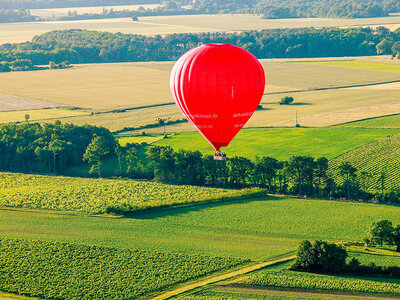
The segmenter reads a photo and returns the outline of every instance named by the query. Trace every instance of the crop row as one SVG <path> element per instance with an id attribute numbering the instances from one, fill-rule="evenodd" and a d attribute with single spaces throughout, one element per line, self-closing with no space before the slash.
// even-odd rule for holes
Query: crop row
<path id="1" fill-rule="evenodd" d="M 8 292 L 51 299 L 133 299 L 151 293 L 162 290 L 174 284 L 197 278 L 213 272 L 231 267 L 246 262 L 239 259 L 190 255 L 179 253 L 165 253 L 149 251 L 129 250 L 76 244 L 1 238 L 0 243 L 0 290 Z"/>
<path id="2" fill-rule="evenodd" d="M 235 190 L 189 186 L 180 186 L 168 185 L 154 182 L 129 180 L 76 178 L 56 176 L 28 175 L 13 173 L 0 173 L 0 205 L 4 206 L 85 212 L 90 213 L 98 213 L 113 212 L 126 213 L 158 207 L 180 205 L 199 202 L 216 201 L 260 194 L 260 189 L 242 190 Z"/>
<path id="3" fill-rule="evenodd" d="M 400 295 L 400 279 L 382 278 L 357 278 L 349 276 L 337 276 L 290 271 L 287 269 L 288 265 L 286 265 L 253 274 L 253 275 L 242 277 L 236 280 L 234 284 L 241 284 L 255 286 L 263 286 L 289 288 L 313 289 L 346 292 L 369 293 L 379 293 L 396 295 Z"/>
<path id="4" fill-rule="evenodd" d="M 400 134 L 396 134 L 379 140 L 356 149 L 346 153 L 330 161 L 330 170 L 331 174 L 334 174 L 334 179 L 340 182 L 344 180 L 338 176 L 338 167 L 341 162 L 347 161 L 352 163 L 352 165 L 358 169 L 359 173 L 363 171 L 369 173 L 367 180 L 371 181 L 367 184 L 377 190 L 381 188 L 380 176 L 383 171 L 385 175 L 384 186 L 387 189 L 400 189 L 400 162 L 399 158 L 400 152 Z"/>

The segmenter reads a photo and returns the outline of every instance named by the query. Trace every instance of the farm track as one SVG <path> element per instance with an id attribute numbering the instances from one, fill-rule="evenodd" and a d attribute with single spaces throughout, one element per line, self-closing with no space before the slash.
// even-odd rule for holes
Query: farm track
<path id="1" fill-rule="evenodd" d="M 153 300 L 158 300 L 169 299 L 173 297 L 192 290 L 203 287 L 207 285 L 215 283 L 224 280 L 248 273 L 270 266 L 274 265 L 278 263 L 285 262 L 292 260 L 297 256 L 294 255 L 282 258 L 249 266 L 243 268 L 235 271 L 216 276 L 194 283 L 184 286 L 178 288 L 174 290 L 166 292 L 153 298 Z"/>
<path id="2" fill-rule="evenodd" d="M 253 286 L 237 285 L 229 285 L 225 286 L 218 286 L 210 290 L 223 293 L 248 293 L 251 295 L 257 294 L 258 295 L 281 296 L 290 297 L 306 297 L 310 299 L 329 299 L 352 300 L 378 300 L 383 299 L 387 300 L 392 299 L 400 299 L 400 296 L 383 295 L 373 294 L 341 293 L 343 292 L 327 291 L 306 289 L 292 288 L 284 288 L 262 287 Z"/>

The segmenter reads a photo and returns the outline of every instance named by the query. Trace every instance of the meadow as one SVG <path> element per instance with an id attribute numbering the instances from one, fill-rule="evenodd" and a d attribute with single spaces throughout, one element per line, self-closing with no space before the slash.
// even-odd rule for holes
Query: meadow
<path id="1" fill-rule="evenodd" d="M 37 109 L 55 108 L 59 107 L 59 105 L 52 103 L 25 98 L 21 98 L 13 96 L 4 95 L 0 95 L 0 112 L 3 111 L 8 111 L 23 110 L 32 109 L 30 110 Z"/>
<path id="2" fill-rule="evenodd" d="M 27 175 L 16 173 L 0 173 L 0 206 L 17 207 L 66 211 L 75 211 L 96 214 L 110 212 L 130 213 L 160 207 L 166 207 L 204 202 L 212 202 L 248 198 L 262 193 L 261 189 L 239 190 L 219 189 L 194 186 L 175 186 L 146 181 L 78 178 L 57 176 Z"/>
<path id="3" fill-rule="evenodd" d="M 396 135 L 386 137 L 343 154 L 330 161 L 330 170 L 332 174 L 336 174 L 339 165 L 343 162 L 348 161 L 360 172 L 366 172 L 369 174 L 368 185 L 372 186 L 372 190 L 380 190 L 382 187 L 381 182 L 378 178 L 382 175 L 382 171 L 385 175 L 384 184 L 385 191 L 400 189 L 400 182 L 399 178 L 400 170 L 400 162 L 398 158 L 400 151 L 400 134 L 394 134 Z M 336 176 L 335 180 L 342 183 L 343 179 Z"/>
<path id="4" fill-rule="evenodd" d="M 240 131 L 231 144 L 223 149 L 231 158 L 236 155 L 248 157 L 253 159 L 257 156 L 270 156 L 281 160 L 285 160 L 294 155 L 309 155 L 317 158 L 323 156 L 329 159 L 332 159 L 344 153 L 397 132 L 395 129 L 368 129 L 346 128 L 253 128 Z M 198 150 L 206 154 L 213 154 L 213 147 L 197 132 L 183 132 L 168 138 L 157 141 L 152 145 L 165 146 L 170 146 L 174 149 Z"/>
<path id="5" fill-rule="evenodd" d="M 167 253 L 152 251 L 129 250 L 74 244 L 0 238 L 0 289 L 8 292 L 50 299 L 133 299 L 156 292 L 178 283 L 190 280 L 246 262 L 246 260 L 219 257 L 211 257 L 178 253 Z"/>
<path id="6" fill-rule="evenodd" d="M 148 213 L 131 218 L 105 216 L 89 216 L 78 213 L 54 212 L 50 211 L 21 209 L 10 207 L 0 209 L 0 230 L 4 237 L 36 239 L 122 248 L 170 252 L 176 251 L 191 254 L 242 258 L 263 261 L 294 253 L 299 242 L 304 239 L 319 239 L 331 241 L 359 241 L 364 237 L 371 223 L 377 220 L 387 219 L 397 223 L 400 208 L 391 206 L 345 202 L 303 199 L 290 199 L 275 197 L 265 197 L 254 200 L 242 200 L 162 211 Z"/>
<path id="7" fill-rule="evenodd" d="M 128 33 L 148 35 L 179 33 L 214 32 L 227 31 L 259 30 L 263 29 L 308 27 L 312 26 L 317 28 L 331 26 L 345 27 L 370 26 L 386 25 L 395 28 L 400 27 L 400 16 L 394 16 L 378 18 L 344 19 L 309 18 L 279 19 L 263 19 L 257 15 L 242 15 L 227 14 L 223 15 L 205 15 L 183 16 L 168 16 L 140 17 L 138 22 L 134 22 L 129 18 L 121 18 L 75 21 L 67 21 L 35 22 L 29 23 L 29 29 L 19 23 L 6 23 L 0 24 L 0 43 L 8 43 L 21 42 L 29 40 L 34 36 L 40 34 L 53 30 L 68 29 L 76 28 L 103 31 Z"/>

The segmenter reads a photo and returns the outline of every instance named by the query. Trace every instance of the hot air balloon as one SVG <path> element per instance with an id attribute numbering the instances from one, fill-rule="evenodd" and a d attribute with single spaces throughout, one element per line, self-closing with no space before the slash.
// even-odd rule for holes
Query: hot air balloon
<path id="1" fill-rule="evenodd" d="M 246 123 L 257 108 L 262 98 L 265 86 L 265 78 L 264 71 L 259 61 L 249 52 L 239 47 L 225 43 L 206 44 L 193 49 L 184 54 L 176 63 L 171 73 L 170 84 L 172 95 L 181 112 L 215 149 L 214 159 L 224 160 L 226 156 L 220 151 L 220 147 L 226 147 Z"/>

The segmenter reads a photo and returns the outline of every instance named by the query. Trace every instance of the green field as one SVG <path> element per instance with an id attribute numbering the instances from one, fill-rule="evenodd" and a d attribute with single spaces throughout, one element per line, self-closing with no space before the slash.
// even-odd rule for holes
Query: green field
<path id="1" fill-rule="evenodd" d="M 301 62 L 301 64 L 308 64 L 322 66 L 336 67 L 352 69 L 361 70 L 373 71 L 393 73 L 400 73 L 400 64 L 388 63 L 377 62 L 367 61 L 345 60 L 342 61 L 337 60 L 333 61 L 321 61 Z"/>
<path id="2" fill-rule="evenodd" d="M 118 142 L 119 142 L 121 146 L 125 146 L 129 143 L 136 143 L 140 144 L 141 143 L 145 143 L 150 144 L 155 142 L 163 138 L 163 135 L 157 135 L 153 134 L 151 135 L 147 135 L 127 136 L 123 136 L 118 138 Z"/>
<path id="3" fill-rule="evenodd" d="M 235 190 L 211 188 L 192 186 L 175 186 L 146 181 L 103 179 L 91 179 L 55 176 L 31 175 L 26 175 L 18 173 L 0 173 L 0 206 L 17 207 L 66 211 L 76 211 L 97 214 L 116 210 L 126 213 L 163 206 L 181 205 L 199 202 L 208 202 L 245 196 L 260 192 L 260 189 L 248 190 Z"/>
<path id="4" fill-rule="evenodd" d="M 102 216 L 88 216 L 75 213 L 67 213 L 44 211 L 35 211 L 11 208 L 0 209 L 0 229 L 2 236 L 68 242 L 74 242 L 95 245 L 168 252 L 177 251 L 189 254 L 198 254 L 214 256 L 235 257 L 258 260 L 266 260 L 294 252 L 302 239 L 320 239 L 332 241 L 354 241 L 363 239 L 372 221 L 387 219 L 398 223 L 400 208 L 391 206 L 331 201 L 266 197 L 258 200 L 239 201 L 220 204 L 211 204 L 150 213 L 132 218 L 122 218 Z"/>
<path id="5" fill-rule="evenodd" d="M 397 132 L 395 129 L 370 129 L 324 128 L 273 128 L 267 129 L 246 129 L 241 131 L 228 147 L 222 149 L 231 157 L 237 155 L 252 158 L 259 156 L 270 156 L 279 159 L 285 160 L 294 155 L 310 155 L 314 157 L 324 157 L 331 159 L 356 148 Z M 157 141 L 152 145 L 166 146 L 170 146 L 175 149 L 198 150 L 206 154 L 213 154 L 213 149 L 198 132 L 185 132 L 166 139 Z"/>
<path id="6" fill-rule="evenodd" d="M 355 149 L 339 156 L 330 162 L 330 169 L 333 175 L 337 173 L 337 169 L 341 162 L 347 161 L 351 162 L 353 166 L 357 168 L 359 172 L 364 171 L 370 174 L 369 184 L 371 185 L 373 190 L 380 190 L 381 185 L 378 179 L 382 172 L 385 172 L 386 176 L 384 184 L 387 190 L 400 188 L 400 182 L 399 178 L 400 174 L 400 163 L 399 159 L 400 149 L 400 134 L 395 134 L 395 135 L 380 139 L 374 142 Z M 335 180 L 342 181 L 338 176 Z"/>
<path id="7" fill-rule="evenodd" d="M 343 292 L 374 293 L 380 293 L 392 295 L 400 295 L 400 279 L 382 278 L 377 278 L 340 276 L 317 274 L 302 272 L 289 271 L 288 269 L 292 263 L 287 263 L 260 271 L 252 275 L 243 277 L 236 280 L 234 284 L 243 284 L 251 286 L 266 287 L 298 288 L 303 289 L 310 289 L 325 290 Z M 374 258 L 368 258 L 369 262 Z M 385 261 L 382 258 L 380 262 Z"/>
<path id="8" fill-rule="evenodd" d="M 245 262 L 245 260 L 219 257 L 213 257 L 189 255 L 181 253 L 165 253 L 152 251 L 126 250 L 104 247 L 88 246 L 76 244 L 58 243 L 0 238 L 0 289 L 4 291 L 49 299 L 135 299 L 141 296 L 150 294 L 175 284 L 200 277 L 216 271 L 226 269 Z"/>
<path id="9" fill-rule="evenodd" d="M 342 127 L 346 127 L 367 128 L 400 128 L 400 114 L 394 114 L 396 115 L 391 115 L 387 116 L 372 118 L 348 123 L 340 124 L 338 126 Z"/>

